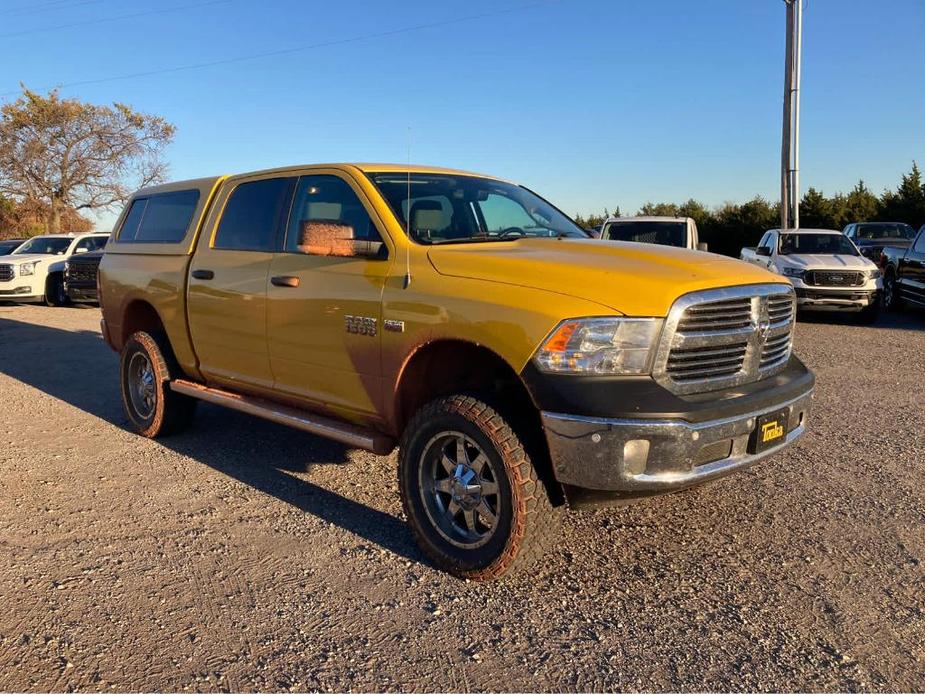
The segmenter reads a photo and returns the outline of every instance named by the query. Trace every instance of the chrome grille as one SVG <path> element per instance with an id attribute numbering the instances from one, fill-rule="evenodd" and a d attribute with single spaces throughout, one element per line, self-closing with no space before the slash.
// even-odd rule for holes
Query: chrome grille
<path id="1" fill-rule="evenodd" d="M 865 278 L 863 272 L 851 271 L 828 271 L 815 270 L 806 272 L 805 277 L 806 283 L 813 286 L 824 286 L 837 287 L 860 286 L 864 284 Z"/>
<path id="2" fill-rule="evenodd" d="M 13 279 L 15 275 L 14 266 L 7 264 L 0 264 L 0 281 L 9 281 Z"/>
<path id="3" fill-rule="evenodd" d="M 794 289 L 780 285 L 753 285 L 695 292 L 681 297 L 673 306 L 668 316 L 656 359 L 653 375 L 658 382 L 676 393 L 697 393 L 756 381 L 778 372 L 785 367 L 790 357 L 795 309 Z"/>

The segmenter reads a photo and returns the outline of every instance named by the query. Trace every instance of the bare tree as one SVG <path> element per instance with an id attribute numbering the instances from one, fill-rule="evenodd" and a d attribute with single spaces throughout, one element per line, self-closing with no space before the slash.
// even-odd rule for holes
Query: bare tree
<path id="1" fill-rule="evenodd" d="M 23 95 L 15 101 L 0 107 L 0 193 L 18 202 L 35 201 L 47 207 L 47 229 L 54 234 L 61 231 L 62 218 L 66 211 L 103 210 L 124 202 L 133 190 L 162 180 L 166 169 L 160 155 L 172 139 L 176 128 L 161 117 L 140 113 L 121 103 L 101 107 L 74 99 L 62 99 L 54 89 L 46 97 L 23 87 Z"/>

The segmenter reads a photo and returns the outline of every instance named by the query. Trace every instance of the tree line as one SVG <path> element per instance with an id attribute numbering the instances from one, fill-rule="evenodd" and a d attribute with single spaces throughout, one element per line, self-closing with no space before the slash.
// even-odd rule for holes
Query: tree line
<path id="1" fill-rule="evenodd" d="M 886 189 L 878 197 L 860 180 L 849 193 L 837 193 L 830 197 L 811 186 L 802 198 L 800 208 L 800 226 L 804 228 L 818 228 L 840 230 L 852 222 L 875 221 L 907 222 L 917 229 L 925 223 L 925 186 L 918 164 L 913 162 L 911 170 L 902 176 L 899 184 L 894 190 Z M 737 257 L 742 247 L 756 245 L 765 231 L 780 226 L 780 202 L 771 202 L 760 196 L 743 203 L 726 203 L 712 210 L 693 198 L 681 204 L 671 203 L 647 203 L 639 209 L 637 215 L 678 216 L 693 218 L 697 224 L 701 241 L 708 243 L 711 251 Z M 575 220 L 582 227 L 590 229 L 602 223 L 609 216 L 621 216 L 618 206 L 613 213 L 604 208 L 604 214 L 576 215 Z"/>

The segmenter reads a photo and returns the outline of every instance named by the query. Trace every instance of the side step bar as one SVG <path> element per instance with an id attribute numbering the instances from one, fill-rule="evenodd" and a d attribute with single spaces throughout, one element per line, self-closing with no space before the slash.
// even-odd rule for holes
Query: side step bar
<path id="1" fill-rule="evenodd" d="M 388 455 L 394 448 L 394 442 L 390 437 L 353 425 L 267 400 L 210 387 L 190 381 L 180 379 L 170 382 L 171 389 L 175 392 L 272 421 L 340 442 L 349 446 L 368 450 L 381 455 Z"/>

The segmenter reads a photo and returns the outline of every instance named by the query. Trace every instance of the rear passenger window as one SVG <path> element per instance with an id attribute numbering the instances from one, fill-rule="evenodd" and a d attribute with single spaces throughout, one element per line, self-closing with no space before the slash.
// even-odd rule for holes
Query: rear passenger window
<path id="1" fill-rule="evenodd" d="M 231 250 L 268 251 L 275 251 L 277 238 L 286 218 L 292 189 L 295 183 L 296 178 L 271 178 L 239 184 L 232 192 L 225 206 L 212 248 Z"/>
<path id="2" fill-rule="evenodd" d="M 301 176 L 294 198 L 287 235 L 286 251 L 316 255 L 350 256 L 367 255 L 386 252 L 378 232 L 361 202 L 349 184 L 339 177 L 330 175 Z"/>
<path id="3" fill-rule="evenodd" d="M 134 199 L 118 236 L 120 242 L 155 243 L 178 243 L 184 239 L 200 196 L 199 191 L 194 189 L 160 194 Z"/>

